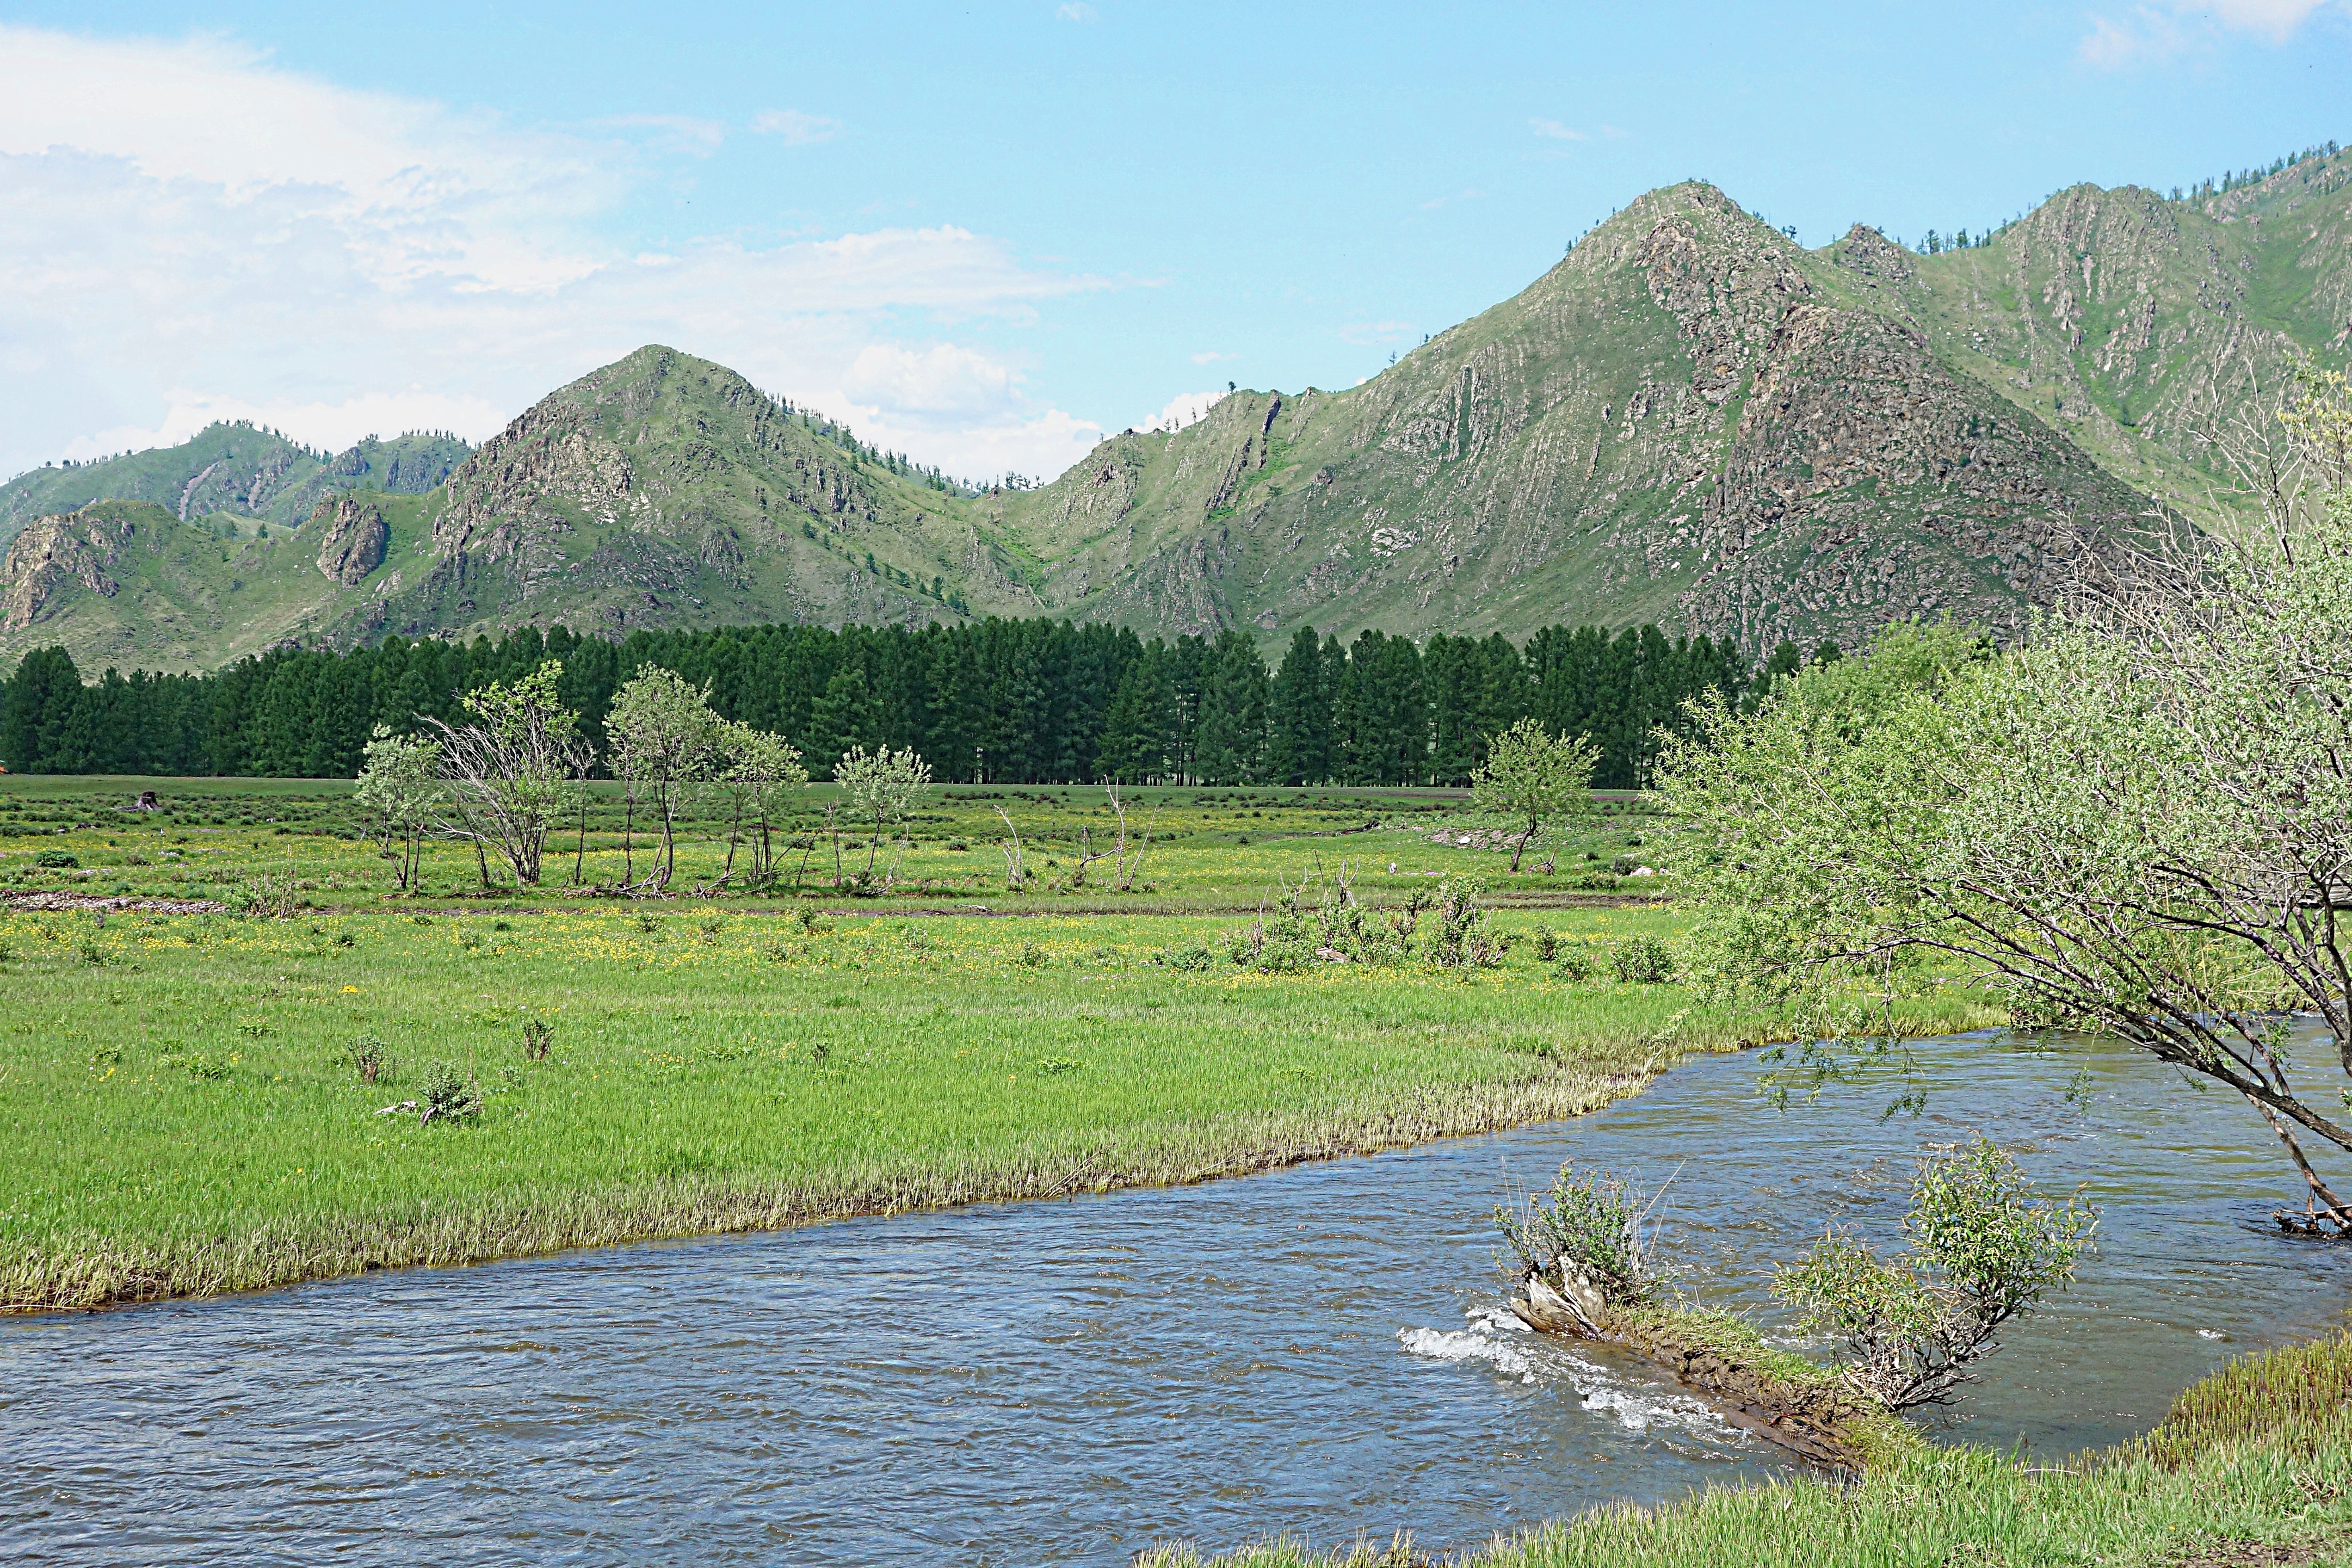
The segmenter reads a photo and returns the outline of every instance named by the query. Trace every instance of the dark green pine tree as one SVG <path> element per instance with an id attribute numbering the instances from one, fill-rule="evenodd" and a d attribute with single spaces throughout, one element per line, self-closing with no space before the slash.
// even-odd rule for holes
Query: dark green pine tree
<path id="1" fill-rule="evenodd" d="M 1162 647 L 1156 640 L 1124 670 L 1107 714 L 1096 771 L 1098 778 L 1136 784 L 1162 774 L 1168 763 L 1170 696 L 1162 669 Z"/>
<path id="2" fill-rule="evenodd" d="M 829 779 L 841 756 L 855 745 L 873 746 L 878 742 L 879 722 L 862 661 L 852 659 L 845 662 L 833 675 L 814 709 L 804 757 L 812 777 Z"/>
<path id="3" fill-rule="evenodd" d="M 1231 627 L 1208 647 L 1202 657 L 1193 770 L 1201 783 L 1213 785 L 1233 785 L 1261 781 L 1265 757 L 1268 686 L 1265 667 L 1249 637 Z"/>
<path id="4" fill-rule="evenodd" d="M 1273 680 L 1269 700 L 1265 782 L 1282 785 L 1321 784 L 1330 778 L 1331 691 L 1326 688 L 1324 658 L 1312 626 L 1303 626 L 1296 633 Z"/>

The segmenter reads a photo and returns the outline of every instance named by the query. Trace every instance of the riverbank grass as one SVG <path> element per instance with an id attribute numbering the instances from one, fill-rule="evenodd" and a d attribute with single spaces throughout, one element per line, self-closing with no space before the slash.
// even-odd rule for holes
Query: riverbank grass
<path id="1" fill-rule="evenodd" d="M 1986 1448 L 1916 1447 L 1898 1462 L 1847 1485 L 1811 1479 L 1707 1490 L 1679 1505 L 1606 1508 L 1505 1540 L 1454 1562 L 1460 1568 L 1931 1568 L 1959 1564 L 2122 1564 L 2187 1568 L 2347 1564 L 2352 1555 L 2352 1342 L 2342 1336 L 2244 1359 L 2185 1392 L 2169 1418 L 2145 1438 L 2055 1468 L 2037 1467 Z M 1144 1553 L 1137 1568 L 1402 1568 L 1429 1561 L 1407 1542 L 1327 1552 L 1286 1540 L 1210 1559 L 1183 1545 Z"/>
<path id="2" fill-rule="evenodd" d="M 1234 921 L 1178 917 L 803 919 L 671 905 L 583 911 L 236 917 L 58 913 L 0 916 L 0 982 L 13 1004 L 0 1027 L 0 1301 L 17 1311 L 216 1294 L 389 1267 L 449 1264 L 667 1236 L 759 1229 L 835 1216 L 1173 1183 L 1579 1114 L 1631 1091 L 1684 1052 L 1727 1047 L 1769 1034 L 1769 1019 L 1715 1009 L 1676 985 L 1564 980 L 1523 941 L 1501 966 L 1469 973 L 1337 964 L 1277 976 L 1201 957 Z M 1672 927 L 1656 910 L 1598 910 L 1541 916 L 1563 939 L 1601 946 Z M 1923 1033 L 1984 1021 L 1958 995 L 1915 1019 Z M 435 1081 L 461 1087 L 456 1115 L 425 1118 Z"/>

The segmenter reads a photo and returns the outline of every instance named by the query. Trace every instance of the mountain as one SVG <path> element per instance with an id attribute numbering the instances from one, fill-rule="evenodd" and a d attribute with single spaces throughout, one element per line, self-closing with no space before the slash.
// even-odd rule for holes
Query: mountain
<path id="1" fill-rule="evenodd" d="M 384 563 L 428 548 L 439 498 L 352 491 L 330 494 L 293 528 L 216 514 L 186 519 L 152 501 L 100 500 L 73 511 L 37 518 L 17 533 L 0 569 L 0 653 L 9 664 L 31 647 L 62 644 L 91 673 L 110 667 L 176 671 L 208 668 L 289 641 L 319 645 L 340 642 L 331 627 L 364 615 L 398 579 L 399 572 L 381 573 Z"/>
<path id="2" fill-rule="evenodd" d="M 209 664 L 285 639 L 341 646 L 386 634 L 462 636 L 556 622 L 602 631 L 761 621 L 904 623 L 1001 613 L 1108 619 L 1161 635 L 1244 626 L 1269 643 L 1295 629 L 1522 634 L 1557 621 L 1687 626 L 1761 649 L 1785 637 L 1854 641 L 1891 616 L 1947 613 L 2007 626 L 2152 519 L 2236 525 L 2215 440 L 2265 420 L 2303 355 L 2339 366 L 2352 344 L 2352 159 L 2331 152 L 2216 194 L 2074 187 L 1991 235 L 1922 256 L 1864 226 L 1809 251 L 1698 182 L 1648 194 L 1591 234 L 1536 283 L 1349 390 L 1234 393 L 1181 432 L 1122 433 L 1044 488 L 975 494 L 879 452 L 712 363 L 652 345 L 551 394 L 476 452 L 429 437 L 366 445 L 331 460 L 247 426 L 217 426 L 181 447 L 26 476 L 0 489 L 0 531 L 38 517 L 0 563 L 0 658 L 60 641 L 85 663 Z"/>
<path id="3" fill-rule="evenodd" d="M 104 460 L 37 468 L 0 486 L 0 544 L 35 518 L 73 511 L 97 500 L 141 500 L 163 506 L 184 520 L 215 514 L 293 525 L 328 494 L 359 489 L 422 494 L 443 483 L 472 449 L 455 437 L 413 433 L 387 442 L 372 437 L 340 454 L 328 457 L 247 423 L 215 423 L 179 446 L 121 455 Z"/>
<path id="4" fill-rule="evenodd" d="M 1006 545 L 971 517 L 961 489 L 864 447 L 821 417 L 791 408 L 722 366 L 651 345 L 553 393 L 487 443 L 452 475 L 432 528 L 429 556 L 364 612 L 339 622 L 339 636 L 488 631 L 561 620 L 582 631 L 761 621 L 912 623 L 961 615 L 965 592 L 1001 603 Z"/>
<path id="5" fill-rule="evenodd" d="M 2053 592 L 2085 552 L 2133 525 L 2150 504 L 2040 418 L 1942 361 L 1916 323 L 1882 309 L 1831 258 L 1807 253 L 1704 184 L 1648 195 L 1587 237 L 1530 289 L 1426 343 L 1367 384 L 1344 392 L 1227 397 L 1208 418 L 1174 435 L 1121 436 L 1047 488 L 977 506 L 1038 552 L 1033 586 L 1042 607 L 1190 632 L 1234 624 L 1520 632 L 1557 621 L 1684 623 L 1757 647 L 1789 635 L 1855 637 L 1890 615 L 1947 613 L 2004 623 Z"/>

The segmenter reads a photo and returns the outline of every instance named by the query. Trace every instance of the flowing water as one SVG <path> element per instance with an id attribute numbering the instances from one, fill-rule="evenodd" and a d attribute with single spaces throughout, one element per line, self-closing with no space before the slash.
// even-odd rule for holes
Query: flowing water
<path id="1" fill-rule="evenodd" d="M 1286 1531 L 1327 1546 L 1409 1527 L 1426 1547 L 1452 1547 L 1612 1499 L 1670 1500 L 1700 1486 L 1787 1473 L 1787 1463 L 1630 1359 L 1527 1334 L 1502 1311 L 1488 1210 L 1538 1186 L 1570 1154 L 1665 1185 L 1666 1242 L 1703 1299 L 1769 1310 L 1762 1270 L 1833 1219 L 1890 1239 L 1916 1153 L 1979 1128 L 2024 1147 L 2027 1168 L 2061 1188 L 2086 1180 L 2105 1208 L 2100 1247 L 2073 1292 L 2011 1334 L 1949 1440 L 2020 1444 L 2048 1457 L 2145 1430 L 2182 1386 L 2235 1353 L 2323 1330 L 2352 1301 L 2352 1250 L 2282 1238 L 2268 1220 L 2286 1168 L 2250 1110 L 2116 1052 L 2046 1057 L 1999 1036 L 1922 1047 L 1935 1085 L 1924 1116 L 1878 1120 L 1881 1097 L 1855 1090 L 1777 1113 L 1758 1101 L 1753 1058 L 1709 1058 L 1677 1068 L 1640 1097 L 1582 1121 L 1200 1186 L 878 1220 L 436 1272 L 381 1275 L 243 1299 L 0 1324 L 0 1560 L 48 1563 L 1111 1563 L 1170 1538 L 1217 1548 Z M 2063 1093 L 2087 1058 L 2089 1095 Z"/>

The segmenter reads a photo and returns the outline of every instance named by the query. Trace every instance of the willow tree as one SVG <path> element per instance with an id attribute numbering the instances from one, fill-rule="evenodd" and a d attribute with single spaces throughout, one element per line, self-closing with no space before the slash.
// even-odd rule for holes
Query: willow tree
<path id="1" fill-rule="evenodd" d="M 663 859 L 648 881 L 663 887 L 675 876 L 675 822 L 687 793 L 712 775 L 723 733 L 723 723 L 709 705 L 707 688 L 697 688 L 667 668 L 646 664 L 615 695 L 604 721 L 613 768 L 623 783 L 625 796 L 625 881 L 634 881 L 634 812 L 647 798 L 659 815 Z"/>
<path id="2" fill-rule="evenodd" d="M 762 886 L 775 877 L 771 825 L 790 793 L 806 786 L 809 775 L 800 752 L 777 735 L 744 724 L 722 721 L 718 731 L 715 789 L 728 800 L 730 820 L 728 857 L 719 881 L 732 875 L 735 854 L 745 835 L 748 821 L 752 858 L 750 880 Z"/>
<path id="3" fill-rule="evenodd" d="M 1693 737 L 1672 746 L 1660 792 L 1682 825 L 1680 861 L 1700 910 L 1699 946 L 1717 978 L 1804 1005 L 1820 1034 L 1857 1038 L 1867 1027 L 1840 1010 L 1864 997 L 1876 1006 L 1930 981 L 1912 960 L 1938 953 L 2006 995 L 2018 1020 L 2099 1033 L 2242 1096 L 2278 1138 L 2309 1190 L 2305 1217 L 2281 1224 L 2352 1234 L 2352 1210 L 2312 1162 L 2306 1142 L 2352 1151 L 2343 1079 L 2326 1090 L 2314 1078 L 2352 1077 L 2352 960 L 2342 926 L 2352 907 L 2352 406 L 2341 377 L 2310 374 L 2284 421 L 2284 440 L 2258 490 L 2272 526 L 2250 542 L 2130 559 L 2001 657 L 1915 660 L 1905 679 L 1870 680 L 1886 651 L 1798 675 L 1751 717 L 1712 704 Z M 2315 1021 L 2326 1050 L 2299 1051 L 2297 1014 Z M 1869 692 L 1867 704 L 1824 700 L 1832 690 Z"/>
<path id="4" fill-rule="evenodd" d="M 511 685 L 497 682 L 462 696 L 460 706 L 472 721 L 459 726 L 431 718 L 448 814 L 442 819 L 445 831 L 474 844 L 487 885 L 487 850 L 496 848 L 520 885 L 538 884 L 548 832 L 585 775 L 589 752 L 578 731 L 577 715 L 562 705 L 556 689 L 562 665 L 551 659 Z"/>
<path id="5" fill-rule="evenodd" d="M 1547 822 L 1589 805 L 1591 782 L 1600 753 L 1588 737 L 1555 736 L 1535 719 L 1524 719 L 1489 739 L 1487 760 L 1470 775 L 1473 807 L 1524 824 L 1514 839 L 1511 869 L 1517 873 L 1525 849 Z"/>
<path id="6" fill-rule="evenodd" d="M 930 785 L 929 765 L 911 749 L 893 752 L 887 747 L 869 754 L 863 746 L 854 746 L 844 753 L 833 770 L 835 782 L 840 785 L 844 803 L 854 818 L 872 824 L 866 872 L 870 877 L 880 840 L 886 830 L 900 826 Z"/>
<path id="7" fill-rule="evenodd" d="M 442 795 L 439 744 L 425 737 L 394 735 L 385 724 L 376 724 L 363 752 L 354 795 L 355 803 L 375 821 L 384 855 L 395 860 L 397 887 L 403 892 L 412 890 L 416 879 L 422 836 Z"/>

